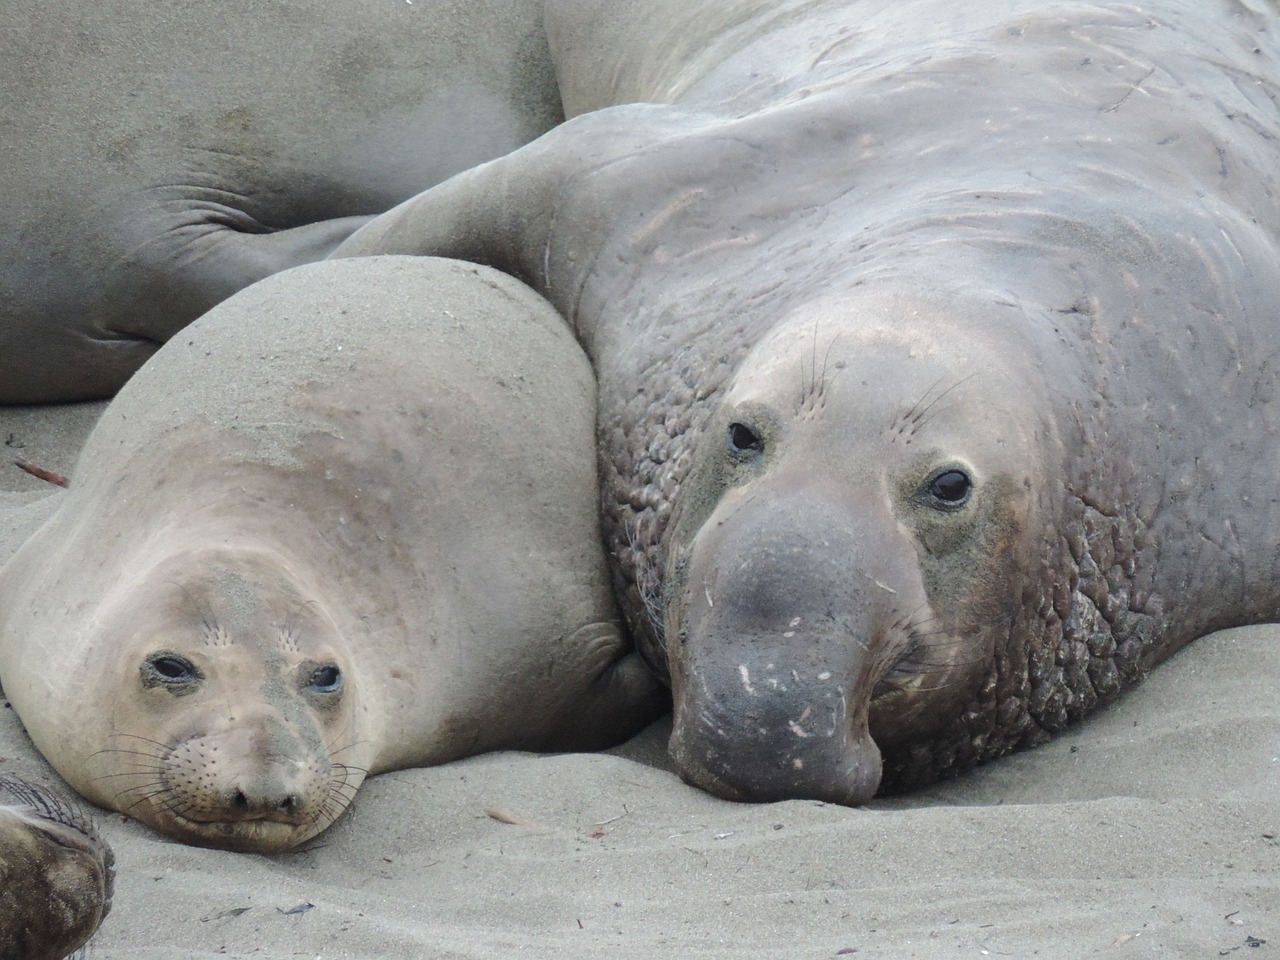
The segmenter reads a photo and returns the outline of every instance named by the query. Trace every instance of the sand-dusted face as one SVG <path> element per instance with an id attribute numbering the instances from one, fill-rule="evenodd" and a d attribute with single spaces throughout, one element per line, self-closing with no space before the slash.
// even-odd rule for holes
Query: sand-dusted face
<path id="1" fill-rule="evenodd" d="M 855 805 L 872 797 L 881 782 L 882 753 L 944 729 L 971 699 L 1019 596 L 1016 569 L 1043 463 L 1027 378 L 1004 359 L 1010 353 L 988 349 L 980 310 L 974 310 L 973 337 L 955 340 L 955 317 L 937 323 L 940 304 L 849 298 L 811 306 L 778 328 L 747 357 L 701 442 L 693 472 L 683 488 L 668 572 L 667 645 L 675 702 L 672 755 L 685 778 L 726 797 L 746 799 L 814 798 Z"/>
<path id="2" fill-rule="evenodd" d="M 365 774 L 356 719 L 356 699 L 342 642 L 318 600 L 292 584 L 283 561 L 266 554 L 195 551 L 158 564 L 137 581 L 118 590 L 100 622 L 104 640 L 94 647 L 110 655 L 85 667 L 101 667 L 108 722 L 85 732 L 94 742 L 84 745 L 86 782 L 75 785 L 93 801 L 115 807 L 165 833 L 191 843 L 264 852 L 286 849 L 325 829 L 349 804 Z"/>

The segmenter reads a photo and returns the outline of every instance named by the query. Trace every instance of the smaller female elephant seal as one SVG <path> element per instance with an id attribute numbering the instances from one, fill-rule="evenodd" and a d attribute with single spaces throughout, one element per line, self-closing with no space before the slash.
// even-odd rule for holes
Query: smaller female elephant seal
<path id="1" fill-rule="evenodd" d="M 281 851 L 319 833 L 346 808 L 367 773 L 444 761 L 494 748 L 591 748 L 619 740 L 655 716 L 663 697 L 616 624 L 598 526 L 593 441 L 594 383 L 588 362 L 552 308 L 521 284 L 488 269 L 448 262 L 390 258 L 371 262 L 313 265 L 267 279 L 218 307 L 156 355 L 107 410 L 86 444 L 62 508 L 0 570 L 0 672 L 6 692 L 39 749 L 81 794 L 186 842 L 261 852 Z"/>
<path id="2" fill-rule="evenodd" d="M 61 960 L 83 945 L 98 928 L 111 908 L 114 878 L 114 857 L 111 848 L 98 834 L 91 820 L 77 807 L 52 792 L 7 774 L 0 780 L 0 960 Z"/>

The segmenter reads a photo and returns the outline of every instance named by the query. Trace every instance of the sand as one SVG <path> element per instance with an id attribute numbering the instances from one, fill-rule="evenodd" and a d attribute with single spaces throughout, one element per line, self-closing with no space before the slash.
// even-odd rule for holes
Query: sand
<path id="1" fill-rule="evenodd" d="M 100 960 L 204 958 L 726 958 L 1239 957 L 1280 957 L 1280 627 L 1231 630 L 1199 640 L 1120 701 L 1040 750 L 1016 755 L 912 796 L 850 809 L 812 802 L 744 805 L 719 801 L 679 781 L 665 760 L 663 722 L 609 755 L 490 754 L 442 767 L 385 774 L 365 782 L 351 811 L 304 849 L 273 857 L 204 850 L 173 843 L 115 813 L 97 812 L 118 863 L 115 906 L 87 953 Z M 30 409 L 0 408 L 0 442 L 45 467 L 71 473 L 79 445 L 102 404 Z M 49 511 L 51 488 L 6 465 L 0 466 L 0 560 Z M 0 711 L 0 769 L 66 789 L 34 750 L 10 709 Z"/>

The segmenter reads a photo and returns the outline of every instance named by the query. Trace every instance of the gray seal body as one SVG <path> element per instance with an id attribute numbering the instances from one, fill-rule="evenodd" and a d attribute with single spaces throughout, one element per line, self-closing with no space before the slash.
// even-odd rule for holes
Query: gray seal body
<path id="1" fill-rule="evenodd" d="M 140 0 L 50 5 L 28 0 L 12 0 L 0 16 L 0 221 L 0 403 L 34 403 L 110 396 L 173 333 L 235 291 L 275 271 L 322 258 L 368 218 L 463 169 L 524 144 L 560 120 L 560 106 L 545 40 L 541 0 L 479 0 L 262 3 L 250 1 L 154 4 Z"/>
<path id="2" fill-rule="evenodd" d="M 1280 466 L 1274 369 L 1280 356 L 1280 209 L 1276 205 L 1280 58 L 1270 4 L 1164 0 L 1138 8 L 1079 3 L 828 2 L 661 4 L 551 3 L 548 26 L 567 111 L 578 116 L 527 147 L 430 190 L 362 228 L 337 254 L 422 251 L 480 260 L 522 277 L 550 298 L 579 335 L 598 371 L 604 521 L 622 602 L 647 657 L 671 678 L 676 710 L 671 749 L 683 777 L 730 798 L 810 797 L 847 803 L 936 778 L 1045 738 L 1113 696 L 1187 641 L 1222 627 L 1277 618 L 1280 514 L 1271 491 Z"/>
<path id="3" fill-rule="evenodd" d="M 320 833 L 347 808 L 367 774 L 446 761 L 496 748 L 595 748 L 622 740 L 665 709 L 665 695 L 626 637 L 614 604 L 599 527 L 593 447 L 594 380 L 586 357 L 546 301 L 507 275 L 472 264 L 409 257 L 308 264 L 267 278 L 226 300 L 165 345 L 111 402 L 86 442 L 70 483 L 44 523 L 0 569 L 0 673 L 6 694 L 40 752 L 80 794 L 184 842 L 265 853 L 285 850 Z"/>

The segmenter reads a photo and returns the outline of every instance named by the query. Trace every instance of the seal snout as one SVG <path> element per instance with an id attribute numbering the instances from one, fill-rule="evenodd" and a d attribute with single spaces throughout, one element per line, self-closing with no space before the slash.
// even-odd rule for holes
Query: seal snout
<path id="1" fill-rule="evenodd" d="M 165 821 L 164 827 L 191 842 L 235 849 L 250 849 L 266 852 L 288 848 L 328 825 L 345 806 L 344 798 L 334 798 L 332 764 L 324 750 L 308 748 L 308 739 L 286 729 L 284 724 L 249 724 L 195 737 L 177 743 L 164 759 L 163 790 L 151 798 L 152 816 Z M 147 820 L 143 810 L 135 809 L 135 813 Z"/>
<path id="2" fill-rule="evenodd" d="M 881 751 L 869 733 L 869 712 L 875 686 L 896 654 L 904 605 L 920 602 L 915 555 L 892 522 L 877 514 L 874 501 L 861 504 L 812 484 L 788 483 L 780 489 L 759 491 L 709 520 L 696 536 L 685 567 L 679 602 L 668 609 L 675 717 L 669 750 L 684 779 L 730 800 L 814 799 L 849 805 L 864 803 L 877 793 L 882 775 Z"/>
<path id="3" fill-rule="evenodd" d="M 693 696 L 686 690 L 680 698 L 671 741 L 671 753 L 683 779 L 727 799 L 753 801 L 812 799 L 847 805 L 859 805 L 875 795 L 881 776 L 881 754 L 866 730 L 865 709 L 861 718 L 850 716 L 849 692 L 826 671 L 807 678 L 794 671 L 784 676 L 764 665 L 754 675 L 746 664 L 738 664 L 741 696 L 728 696 L 705 687 Z M 732 689 L 732 677 L 725 677 L 726 686 Z"/>
<path id="4" fill-rule="evenodd" d="M 243 786 L 235 789 L 229 806 L 233 816 L 247 820 L 262 819 L 283 822 L 298 822 L 305 808 L 305 802 L 301 790 L 291 789 L 282 783 L 272 785 L 264 790 Z"/>

